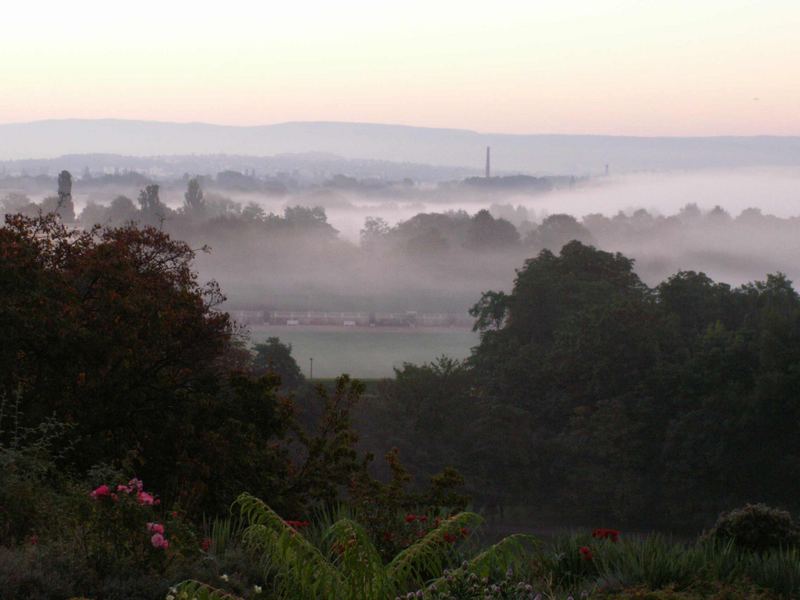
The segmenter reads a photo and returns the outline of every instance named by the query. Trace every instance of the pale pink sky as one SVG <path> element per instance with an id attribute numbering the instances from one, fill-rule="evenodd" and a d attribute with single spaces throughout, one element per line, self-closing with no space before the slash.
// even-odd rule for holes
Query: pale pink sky
<path id="1" fill-rule="evenodd" d="M 19 6 L 4 7 L 0 24 L 0 123 L 55 118 L 127 118 L 243 124 L 263 124 L 294 120 L 330 120 L 397 123 L 515 133 L 594 133 L 648 135 L 800 134 L 800 2 L 725 0 L 609 0 L 541 2 L 421 0 L 388 1 L 224 2 L 46 2 L 30 0 Z"/>

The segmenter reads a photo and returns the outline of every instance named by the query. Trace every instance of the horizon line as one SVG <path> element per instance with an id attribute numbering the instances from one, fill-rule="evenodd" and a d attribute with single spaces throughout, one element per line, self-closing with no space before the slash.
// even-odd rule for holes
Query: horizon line
<path id="1" fill-rule="evenodd" d="M 717 139 L 800 138 L 800 132 L 793 134 L 728 134 L 702 135 L 639 135 L 604 133 L 518 133 L 483 131 L 466 128 L 442 127 L 386 122 L 315 120 L 298 120 L 246 125 L 217 123 L 202 121 L 176 121 L 112 117 L 65 117 L 21 121 L 1 122 L 0 127 L 33 125 L 49 123 L 105 122 L 168 125 L 181 126 L 199 126 L 220 128 L 249 129 L 268 128 L 295 125 L 341 125 L 375 127 L 388 127 L 436 131 L 465 133 L 477 136 L 536 137 L 585 137 L 631 139 Z"/>

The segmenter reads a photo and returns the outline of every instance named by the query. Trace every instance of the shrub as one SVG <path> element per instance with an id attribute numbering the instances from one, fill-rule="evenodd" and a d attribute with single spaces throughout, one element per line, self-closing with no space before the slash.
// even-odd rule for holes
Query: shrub
<path id="1" fill-rule="evenodd" d="M 165 512 L 161 510 L 159 498 L 147 491 L 141 481 L 135 478 L 126 483 L 100 484 L 92 492 L 82 494 L 89 497 L 76 506 L 75 532 L 93 566 L 100 575 L 108 576 L 130 571 L 163 574 L 170 565 L 199 555 L 200 547 L 197 537 L 178 511 Z"/>
<path id="2" fill-rule="evenodd" d="M 54 598 L 67 598 L 87 593 L 92 587 L 93 573 L 86 563 L 78 553 L 59 546 L 47 547 L 29 545 L 12 548 L 0 547 L 0 596 L 5 600 L 48 600 Z"/>
<path id="3" fill-rule="evenodd" d="M 18 392 L 10 399 L 0 393 L 0 544 L 24 543 L 44 532 L 52 534 L 58 529 L 60 492 L 67 480 L 58 464 L 71 447 L 70 427 L 52 418 L 44 420 L 35 427 L 25 427 L 21 425 L 21 397 Z"/>
<path id="4" fill-rule="evenodd" d="M 793 520 L 789 512 L 767 506 L 763 504 L 748 504 L 743 507 L 721 514 L 713 528 L 704 535 L 705 539 L 726 541 L 731 540 L 740 548 L 761 552 L 773 548 L 795 546 L 800 542 L 800 530 Z"/>
<path id="5" fill-rule="evenodd" d="M 349 487 L 350 502 L 356 519 L 363 525 L 374 542 L 382 558 L 388 560 L 439 525 L 442 520 L 465 509 L 469 499 L 460 492 L 465 480 L 458 472 L 451 468 L 446 468 L 440 473 L 431 477 L 427 490 L 417 492 L 409 489 L 413 477 L 400 461 L 398 448 L 394 448 L 385 454 L 386 463 L 391 473 L 390 481 L 384 483 L 372 477 L 366 468 L 368 463 L 351 479 Z"/>

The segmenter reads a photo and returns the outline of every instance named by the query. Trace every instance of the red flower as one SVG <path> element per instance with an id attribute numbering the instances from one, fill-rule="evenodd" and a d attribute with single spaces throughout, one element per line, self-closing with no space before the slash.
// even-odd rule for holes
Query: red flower
<path id="1" fill-rule="evenodd" d="M 590 561 L 593 559 L 593 555 L 591 550 L 590 548 L 586 546 L 582 546 L 579 550 L 579 552 L 584 561 Z"/>
<path id="2" fill-rule="evenodd" d="M 405 517 L 405 521 L 406 523 L 410 523 L 414 522 L 417 518 L 416 515 L 412 514 L 407 514 Z"/>
<path id="3" fill-rule="evenodd" d="M 429 520 L 428 519 L 427 515 L 421 515 L 417 517 L 420 522 L 425 523 Z"/>
<path id="4" fill-rule="evenodd" d="M 453 534 L 446 532 L 443 535 L 444 541 L 451 544 L 455 543 L 457 541 L 457 537 Z"/>
<path id="5" fill-rule="evenodd" d="M 620 531 L 615 529 L 601 528 L 596 528 L 592 533 L 592 537 L 599 539 L 609 539 L 613 542 L 617 542 L 619 538 Z"/>
<path id="6" fill-rule="evenodd" d="M 309 526 L 310 522 L 309 521 L 291 520 L 286 520 L 285 523 L 291 527 L 298 529 Z"/>
<path id="7" fill-rule="evenodd" d="M 201 542 L 200 546 L 202 550 L 206 552 L 208 551 L 210 547 L 212 542 L 210 538 L 206 537 Z"/>
<path id="8" fill-rule="evenodd" d="M 469 529 L 465 527 L 462 527 L 460 531 L 463 538 L 467 538 L 470 533 Z"/>

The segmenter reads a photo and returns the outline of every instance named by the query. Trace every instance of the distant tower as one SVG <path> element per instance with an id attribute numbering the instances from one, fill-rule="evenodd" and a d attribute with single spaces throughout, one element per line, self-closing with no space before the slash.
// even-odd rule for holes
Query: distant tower
<path id="1" fill-rule="evenodd" d="M 61 218 L 65 222 L 69 223 L 75 220 L 74 204 L 72 198 L 72 175 L 65 170 L 60 172 L 58 179 L 58 203 L 55 211 Z"/>
<path id="2" fill-rule="evenodd" d="M 488 146 L 487 145 L 486 152 L 485 175 L 487 179 L 491 177 L 490 151 L 490 147 Z"/>
<path id="3" fill-rule="evenodd" d="M 71 174 L 65 170 L 58 175 L 58 187 L 59 205 L 71 202 L 72 178 Z"/>

